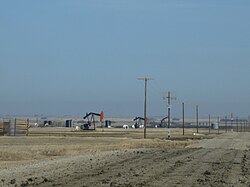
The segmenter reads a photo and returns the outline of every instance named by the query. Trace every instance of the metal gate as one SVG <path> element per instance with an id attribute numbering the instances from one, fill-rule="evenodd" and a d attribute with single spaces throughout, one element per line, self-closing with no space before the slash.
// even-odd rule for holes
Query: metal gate
<path id="1" fill-rule="evenodd" d="M 9 135 L 10 135 L 10 129 L 11 121 L 10 120 L 8 121 L 1 121 L 0 124 L 0 136 Z"/>
<path id="2" fill-rule="evenodd" d="M 3 136 L 4 136 L 4 126 L 3 122 L 0 122 L 0 135 Z"/>
<path id="3" fill-rule="evenodd" d="M 12 131 L 14 136 L 24 135 L 28 136 L 29 124 L 29 119 L 24 120 L 22 119 L 15 119 L 14 128 Z"/>

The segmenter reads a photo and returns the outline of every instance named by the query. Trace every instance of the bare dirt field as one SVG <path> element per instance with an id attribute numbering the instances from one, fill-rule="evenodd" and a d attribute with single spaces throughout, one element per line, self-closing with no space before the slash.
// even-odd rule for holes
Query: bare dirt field
<path id="1" fill-rule="evenodd" d="M 250 133 L 231 133 L 218 134 L 214 132 L 208 136 L 206 129 L 200 130 L 200 134 L 193 136 L 194 129 L 187 130 L 185 137 L 181 133 L 181 129 L 173 129 L 171 141 L 166 139 L 166 129 L 148 129 L 147 139 L 142 139 L 143 135 L 143 129 L 106 129 L 103 133 L 101 128 L 93 132 L 76 132 L 63 128 L 35 128 L 31 130 L 30 137 L 0 137 L 0 186 L 74 186 L 78 187 L 89 186 L 119 186 L 123 187 L 142 186 L 214 186 L 250 186 Z"/>

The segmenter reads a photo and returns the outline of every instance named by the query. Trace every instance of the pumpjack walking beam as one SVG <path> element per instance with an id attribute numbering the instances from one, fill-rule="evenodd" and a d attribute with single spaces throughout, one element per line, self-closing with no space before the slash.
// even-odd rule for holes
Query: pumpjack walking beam
<path id="1" fill-rule="evenodd" d="M 83 119 L 87 119 L 88 120 L 88 124 L 90 127 L 93 122 L 94 125 L 94 131 L 96 128 L 95 124 L 95 120 L 94 116 L 100 116 L 100 114 L 91 112 L 90 113 L 86 113 L 86 114 L 83 118 Z"/>

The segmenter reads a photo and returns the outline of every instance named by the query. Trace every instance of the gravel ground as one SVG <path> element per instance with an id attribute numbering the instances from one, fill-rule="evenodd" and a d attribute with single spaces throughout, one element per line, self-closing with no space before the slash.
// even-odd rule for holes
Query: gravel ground
<path id="1" fill-rule="evenodd" d="M 97 186 L 110 187 L 114 186 L 127 187 L 138 186 L 142 187 L 147 186 L 198 186 L 250 186 L 250 133 L 227 133 L 213 139 L 205 139 L 200 141 L 185 148 L 156 148 L 130 149 L 111 151 L 105 151 L 93 153 L 84 153 L 74 156 L 63 156 L 51 159 L 40 160 L 35 162 L 18 165 L 0 170 L 0 186 L 39 186 L 43 187 L 52 186 L 74 186 L 78 187 Z"/>

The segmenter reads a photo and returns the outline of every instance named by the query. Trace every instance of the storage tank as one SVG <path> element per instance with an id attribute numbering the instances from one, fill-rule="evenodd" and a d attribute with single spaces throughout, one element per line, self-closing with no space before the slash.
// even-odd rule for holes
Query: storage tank
<path id="1" fill-rule="evenodd" d="M 66 120 L 66 127 L 68 128 L 72 128 L 72 120 Z"/>
<path id="2" fill-rule="evenodd" d="M 212 123 L 211 125 L 211 129 L 218 129 L 218 124 L 216 123 Z"/>
<path id="3" fill-rule="evenodd" d="M 111 121 L 110 120 L 106 120 L 105 123 L 105 127 L 107 128 L 111 126 Z"/>

